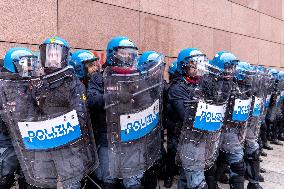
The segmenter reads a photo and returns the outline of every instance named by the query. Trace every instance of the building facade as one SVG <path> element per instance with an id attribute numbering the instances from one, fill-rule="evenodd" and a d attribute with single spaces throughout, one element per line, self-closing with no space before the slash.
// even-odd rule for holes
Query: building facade
<path id="1" fill-rule="evenodd" d="M 105 56 L 104 51 L 109 38 L 119 35 L 128 36 L 137 44 L 141 52 L 148 50 L 155 50 L 165 54 L 169 63 L 175 57 L 181 49 L 188 47 L 196 47 L 212 58 L 217 51 L 224 50 L 231 51 L 242 60 L 252 63 L 279 67 L 284 66 L 284 0 L 35 0 L 0 0 L 0 56 L 1 58 L 10 47 L 19 46 L 26 46 L 36 51 L 39 44 L 47 37 L 56 35 L 66 39 L 71 44 L 72 48 L 92 49 L 103 60 Z"/>

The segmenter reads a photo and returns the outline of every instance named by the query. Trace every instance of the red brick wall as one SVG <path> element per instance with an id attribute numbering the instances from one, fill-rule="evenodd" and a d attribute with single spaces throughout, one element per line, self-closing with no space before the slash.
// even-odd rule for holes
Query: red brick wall
<path id="1" fill-rule="evenodd" d="M 137 44 L 141 51 L 150 50 L 157 50 L 170 57 L 175 57 L 181 49 L 188 47 L 198 47 L 211 58 L 219 50 L 230 50 L 240 58 L 254 64 L 262 64 L 276 66 L 284 66 L 284 24 L 283 20 L 284 14 L 284 0 L 158 0 L 36 0 L 16 0 L 12 1 L 6 0 L 0 0 L 0 56 L 2 57 L 7 49 L 14 46 L 27 46 L 36 51 L 38 45 L 48 36 L 57 35 L 68 40 L 73 48 L 83 48 L 97 50 L 105 50 L 108 39 L 117 35 L 124 35 L 129 37 Z M 98 51 L 99 56 L 104 56 L 104 52 Z"/>

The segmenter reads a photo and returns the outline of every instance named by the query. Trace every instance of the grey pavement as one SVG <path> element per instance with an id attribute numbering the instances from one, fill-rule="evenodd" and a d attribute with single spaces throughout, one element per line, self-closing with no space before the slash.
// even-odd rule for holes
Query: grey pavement
<path id="1" fill-rule="evenodd" d="M 261 162 L 261 167 L 266 169 L 267 172 L 261 174 L 264 176 L 265 182 L 259 184 L 265 189 L 284 189 L 284 146 L 270 145 L 273 146 L 274 150 L 265 150 L 265 152 L 269 155 L 266 157 L 261 157 L 263 160 L 262 164 Z M 229 189 L 229 185 L 227 184 L 220 184 L 219 182 L 219 185 L 220 189 Z M 175 181 L 171 189 L 176 189 L 177 187 L 176 185 L 178 177 L 175 177 Z M 159 184 L 158 188 L 162 189 L 166 188 L 163 186 L 163 181 L 160 181 Z M 245 187 L 245 189 L 248 182 L 246 180 Z"/>

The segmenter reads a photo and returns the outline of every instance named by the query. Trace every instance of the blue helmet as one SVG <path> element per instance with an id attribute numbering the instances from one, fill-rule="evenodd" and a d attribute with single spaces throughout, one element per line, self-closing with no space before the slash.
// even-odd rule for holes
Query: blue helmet
<path id="1" fill-rule="evenodd" d="M 212 61 L 210 61 L 210 65 L 211 63 L 212 65 L 217 67 L 222 71 L 224 72 L 226 67 L 228 67 L 226 66 L 233 67 L 231 66 L 235 67 L 238 61 L 238 58 L 237 60 L 236 56 L 229 52 L 225 51 L 221 51 L 217 53 L 214 57 Z"/>
<path id="2" fill-rule="evenodd" d="M 269 75 L 271 79 L 277 79 L 278 77 L 278 71 L 277 70 L 273 68 L 269 68 L 268 71 L 268 75 Z"/>
<path id="3" fill-rule="evenodd" d="M 85 63 L 94 63 L 92 62 L 96 61 L 100 59 L 97 57 L 91 52 L 87 50 L 78 50 L 73 53 L 72 54 L 71 59 L 69 63 L 69 65 L 72 65 L 74 67 L 75 71 L 76 74 L 78 78 L 82 79 L 83 78 L 87 75 L 85 67 Z"/>
<path id="4" fill-rule="evenodd" d="M 7 51 L 3 59 L 3 67 L 10 72 L 15 73 L 17 73 L 18 72 L 17 67 L 19 64 L 20 59 L 21 61 L 21 57 L 34 56 L 34 53 L 30 50 L 26 48 L 20 47 L 14 47 L 16 48 L 12 48 Z"/>
<path id="5" fill-rule="evenodd" d="M 162 55 L 161 54 L 154 51 L 148 51 L 144 52 L 140 57 L 139 56 L 137 68 L 140 72 L 147 71 L 148 69 L 161 62 L 163 60 L 161 59 Z"/>
<path id="6" fill-rule="evenodd" d="M 277 77 L 278 75 L 277 79 L 278 77 L 278 80 L 283 81 L 284 79 L 284 72 L 283 71 L 279 71 Z"/>
<path id="7" fill-rule="evenodd" d="M 68 42 L 62 38 L 55 36 L 53 36 L 53 37 L 45 39 L 43 43 L 41 43 L 46 45 L 49 44 L 57 44 L 62 45 L 68 48 L 70 48 L 70 46 Z"/>
<path id="8" fill-rule="evenodd" d="M 67 66 L 70 59 L 70 48 L 69 43 L 65 40 L 56 36 L 55 36 L 51 38 L 47 38 L 39 47 L 40 51 L 40 61 L 43 67 L 48 68 L 62 68 Z"/>
<path id="9" fill-rule="evenodd" d="M 192 61 L 197 63 L 198 62 L 197 58 L 200 57 L 206 57 L 205 54 L 200 51 L 196 48 L 186 48 L 179 52 L 177 59 L 177 71 L 181 74 L 183 75 L 186 74 L 185 70 L 183 69 L 187 66 L 188 66 L 189 61 L 192 60 Z"/>
<path id="10" fill-rule="evenodd" d="M 245 80 L 246 76 L 254 69 L 249 63 L 242 61 L 241 61 L 237 63 L 235 77 L 236 79 L 241 81 Z"/>
<path id="11" fill-rule="evenodd" d="M 132 66 L 135 64 L 137 64 L 138 53 L 138 49 L 136 45 L 128 38 L 124 36 L 119 36 L 111 39 L 108 43 L 106 51 L 107 51 L 107 58 L 106 62 L 108 66 Z M 127 56 L 120 56 L 120 52 L 119 54 L 120 49 L 123 49 L 120 51 L 124 51 L 121 53 Z"/>
<path id="12" fill-rule="evenodd" d="M 174 60 L 170 66 L 168 72 L 171 76 L 172 75 L 176 73 L 177 69 L 177 60 Z"/>
<path id="13" fill-rule="evenodd" d="M 266 70 L 265 66 L 261 65 L 258 65 L 257 67 L 257 71 L 264 74 L 265 73 L 266 73 L 267 68 Z"/>

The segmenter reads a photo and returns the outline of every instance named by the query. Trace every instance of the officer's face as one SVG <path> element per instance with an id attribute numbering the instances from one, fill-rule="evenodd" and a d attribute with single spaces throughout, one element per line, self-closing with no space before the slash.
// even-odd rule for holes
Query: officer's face
<path id="1" fill-rule="evenodd" d="M 95 62 L 90 62 L 85 64 L 86 72 L 87 70 L 88 74 L 92 75 L 93 74 L 96 72 L 100 72 L 101 70 L 101 66 L 99 62 L 100 61 L 93 61 Z"/>
<path id="2" fill-rule="evenodd" d="M 129 67 L 135 66 L 138 55 L 138 51 L 137 49 L 129 48 L 119 48 L 118 50 L 117 48 L 116 56 L 119 61 L 122 65 L 120 66 L 124 66 Z"/>
<path id="3" fill-rule="evenodd" d="M 187 70 L 187 74 L 192 77 L 193 77 L 197 75 L 197 66 L 196 62 L 192 61 L 189 61 L 188 63 Z"/>
<path id="4" fill-rule="evenodd" d="M 231 79 L 235 73 L 235 66 L 231 65 L 225 65 L 223 77 L 226 79 Z"/>

